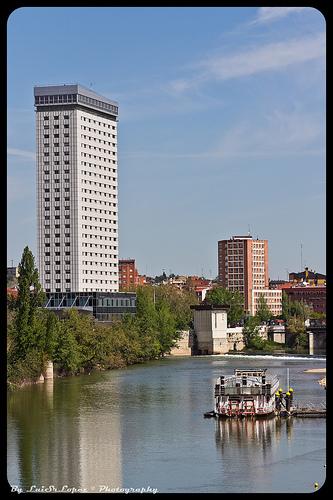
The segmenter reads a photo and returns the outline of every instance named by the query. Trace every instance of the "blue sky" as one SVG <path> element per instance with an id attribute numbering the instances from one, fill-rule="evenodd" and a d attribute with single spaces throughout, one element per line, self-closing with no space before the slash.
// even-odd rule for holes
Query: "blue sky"
<path id="1" fill-rule="evenodd" d="M 269 241 L 269 272 L 272 279 L 285 279 L 288 271 L 300 271 L 302 246 L 302 265 L 326 273 L 326 246 L 325 67 L 326 27 L 324 18 L 318 10 L 307 7 L 211 7 L 65 8 L 20 8 L 10 15 L 7 26 L 8 46 L 7 73 L 8 85 L 7 184 L 8 222 L 7 265 L 19 263 L 24 246 L 29 245 L 36 257 L 35 116 L 33 102 L 33 85 L 80 83 L 119 103 L 118 151 L 119 169 L 119 249 L 121 258 L 135 257 L 140 274 L 154 275 L 164 271 L 178 274 L 202 274 L 213 279 L 217 274 L 217 241 L 250 231 L 252 236 Z"/>

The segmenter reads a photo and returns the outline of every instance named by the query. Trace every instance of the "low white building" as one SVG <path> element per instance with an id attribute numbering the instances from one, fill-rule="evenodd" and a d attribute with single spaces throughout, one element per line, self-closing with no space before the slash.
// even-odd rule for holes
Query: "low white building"
<path id="1" fill-rule="evenodd" d="M 219 305 L 201 304 L 203 305 L 190 306 L 194 313 L 194 331 L 196 340 L 195 343 L 194 350 L 196 354 L 223 354 L 229 351 L 229 347 L 227 329 L 227 312 L 230 306 L 224 305 Z"/>

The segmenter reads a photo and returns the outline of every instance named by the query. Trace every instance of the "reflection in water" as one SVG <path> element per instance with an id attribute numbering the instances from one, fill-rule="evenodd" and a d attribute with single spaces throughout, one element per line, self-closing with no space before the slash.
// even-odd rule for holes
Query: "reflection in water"
<path id="1" fill-rule="evenodd" d="M 16 438 L 16 444 L 20 474 L 20 486 L 27 490 L 33 485 L 54 485 L 57 489 L 65 484 L 73 484 L 79 473 L 77 428 L 74 408 L 77 401 L 77 394 L 78 386 L 74 384 L 66 388 L 66 398 L 64 398 L 62 389 L 54 399 L 53 385 L 48 382 L 25 388 L 10 394 L 8 403 L 9 421 L 17 431 Z M 10 477 L 8 469 L 8 479 L 11 484 L 17 484 L 17 478 Z M 67 403 L 68 396 L 72 401 L 74 405 L 68 408 Z M 11 463 L 11 456 L 8 454 L 8 462 Z M 13 440 L 12 435 L 7 438 Z"/>
<path id="2" fill-rule="evenodd" d="M 232 454 L 237 455 L 237 447 L 238 449 L 238 455 L 243 461 L 246 456 L 250 461 L 252 457 L 261 455 L 264 462 L 272 458 L 272 453 L 279 445 L 283 428 L 285 427 L 287 439 L 291 439 L 293 422 L 292 418 L 283 419 L 274 417 L 266 419 L 253 419 L 249 418 L 237 419 L 232 418 L 228 419 L 221 418 L 216 420 L 215 435 L 216 444 L 221 450 L 223 456 L 228 456 L 232 448 Z"/>
<path id="3" fill-rule="evenodd" d="M 48 402 L 50 410 L 51 409 L 53 409 L 53 404 L 54 384 L 54 380 L 52 379 L 45 379 L 43 386 L 43 388 L 45 392 L 46 398 Z"/>
<path id="4" fill-rule="evenodd" d="M 80 444 L 79 448 L 79 452 L 81 483 L 81 487 L 91 492 L 99 491 L 100 486 L 106 486 L 110 488 L 122 487 L 121 446 L 121 431 L 119 409 L 118 379 L 112 379 L 112 383 L 102 383 L 86 385 L 81 395 L 82 396 L 78 419 L 79 437 Z"/>
<path id="5" fill-rule="evenodd" d="M 119 418 L 117 412 L 113 412 L 111 417 L 106 408 L 109 396 L 113 400 L 109 385 L 104 398 L 95 393 L 99 388 L 99 384 L 93 384 L 94 391 L 89 390 L 89 385 L 82 383 L 82 377 L 56 381 L 48 380 L 44 383 L 22 389 L 9 394 L 8 401 L 8 480 L 11 485 L 17 485 L 28 491 L 32 485 L 48 487 L 52 485 L 59 491 L 66 485 L 79 489 L 85 488 L 89 491 L 99 491 L 99 485 L 121 486 L 121 464 Z"/>
<path id="6" fill-rule="evenodd" d="M 215 420 L 203 418 L 204 412 L 211 408 L 213 383 L 221 371 L 215 359 L 201 358 L 167 359 L 115 371 L 94 373 L 90 376 L 68 377 L 25 388 L 8 394 L 8 481 L 26 490 L 33 485 L 46 487 L 53 484 L 59 490 L 64 486 L 98 492 L 101 484 L 110 488 L 151 487 L 163 493 L 210 493 L 311 492 L 315 481 L 322 485 L 325 477 L 325 419 L 313 419 Z M 308 364 L 294 361 L 294 367 L 290 374 L 296 394 L 308 401 L 323 400 L 323 392 L 314 375 L 305 377 L 303 373 Z M 247 366 L 267 366 L 281 377 L 285 372 L 286 361 L 275 359 L 271 363 L 247 360 Z M 239 365 L 239 360 L 228 360 L 229 372 Z"/>
<path id="7" fill-rule="evenodd" d="M 254 446 L 258 448 L 259 445 L 263 450 L 271 446 L 272 436 L 272 427 L 275 423 L 275 419 L 264 420 L 254 419 L 220 419 L 222 418 L 216 420 L 216 443 L 221 447 L 222 451 L 231 444 L 236 444 L 243 449 L 245 447 L 250 448 Z"/>
<path id="8" fill-rule="evenodd" d="M 221 454 L 221 472 L 227 485 L 232 484 L 237 485 L 238 491 L 245 492 L 253 491 L 258 492 L 268 492 L 274 491 L 274 487 L 282 491 L 285 486 L 285 470 L 283 483 L 278 486 L 274 483 L 276 466 L 283 472 L 285 462 L 289 457 L 289 452 L 286 446 L 286 439 L 290 439 L 292 432 L 293 420 L 273 417 L 268 419 L 218 419 L 215 423 L 215 440 L 217 449 Z M 290 486 L 288 477 L 288 488 Z M 228 491 L 235 491 L 235 488 Z"/>
<path id="9" fill-rule="evenodd" d="M 264 457 L 271 448 L 273 443 L 275 445 L 280 441 L 282 428 L 286 428 L 287 439 L 291 439 L 292 433 L 293 421 L 291 417 L 284 419 L 274 417 L 266 419 L 253 419 L 249 418 L 237 419 L 232 418 L 226 419 L 221 418 L 216 420 L 215 438 L 217 446 L 221 447 L 222 453 L 231 446 L 235 445 L 242 449 L 242 453 L 247 453 L 258 452 L 258 448 L 262 450 Z"/>

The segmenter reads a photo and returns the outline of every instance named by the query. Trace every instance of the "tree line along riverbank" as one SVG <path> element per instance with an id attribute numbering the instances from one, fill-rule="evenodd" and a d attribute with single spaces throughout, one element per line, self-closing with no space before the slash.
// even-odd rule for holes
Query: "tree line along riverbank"
<path id="1" fill-rule="evenodd" d="M 95 368 L 104 369 L 113 369 L 158 358 L 169 352 L 176 344 L 182 330 L 188 329 L 191 321 L 191 312 L 190 305 L 197 302 L 197 297 L 193 292 L 176 290 L 169 286 L 152 287 L 141 287 L 137 288 L 137 311 L 135 316 L 129 315 L 108 325 L 95 321 L 92 316 L 80 314 L 75 310 L 70 310 L 60 319 L 56 314 L 41 307 L 46 297 L 39 282 L 38 274 L 31 251 L 26 246 L 19 265 L 18 298 L 9 298 L 7 312 L 7 379 L 9 389 L 27 383 L 37 381 L 40 375 L 45 369 L 48 361 L 53 361 L 56 376 L 69 375 L 91 370 Z"/>
<path id="2" fill-rule="evenodd" d="M 44 371 L 49 361 L 53 361 L 55 376 L 72 375 L 94 369 L 113 369 L 158 358 L 170 352 L 177 344 L 182 330 L 188 330 L 192 324 L 192 313 L 190 306 L 199 302 L 194 292 L 183 290 L 167 285 L 137 287 L 136 315 L 128 315 L 110 324 L 98 323 L 92 316 L 80 314 L 75 310 L 69 310 L 60 318 L 53 312 L 43 308 L 45 296 L 41 286 L 33 255 L 28 247 L 25 247 L 19 267 L 18 294 L 16 298 L 8 297 L 7 310 L 7 380 L 9 390 L 27 383 L 36 382 Z M 209 303 L 229 305 L 228 320 L 232 325 L 243 320 L 245 345 L 248 352 L 270 352 L 281 349 L 281 345 L 264 340 L 260 337 L 258 330 L 261 323 L 270 319 L 271 315 L 265 303 L 260 304 L 256 316 L 245 317 L 242 296 L 237 292 L 232 292 L 218 286 L 208 292 L 205 300 Z M 303 317 L 306 313 L 304 306 L 284 300 L 284 309 L 283 316 L 295 331 L 295 350 L 301 349 L 304 341 L 304 331 L 301 326 Z"/>

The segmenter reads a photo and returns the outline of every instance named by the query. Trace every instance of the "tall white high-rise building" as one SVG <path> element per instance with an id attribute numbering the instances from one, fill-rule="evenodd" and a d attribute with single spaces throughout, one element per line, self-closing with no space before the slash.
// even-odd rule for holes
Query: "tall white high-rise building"
<path id="1" fill-rule="evenodd" d="M 118 200 L 117 167 L 117 128 L 118 104 L 78 84 L 56 86 L 38 86 L 34 88 L 36 115 L 37 153 L 37 202 L 38 232 L 37 259 L 41 283 L 46 292 L 118 292 Z"/>

